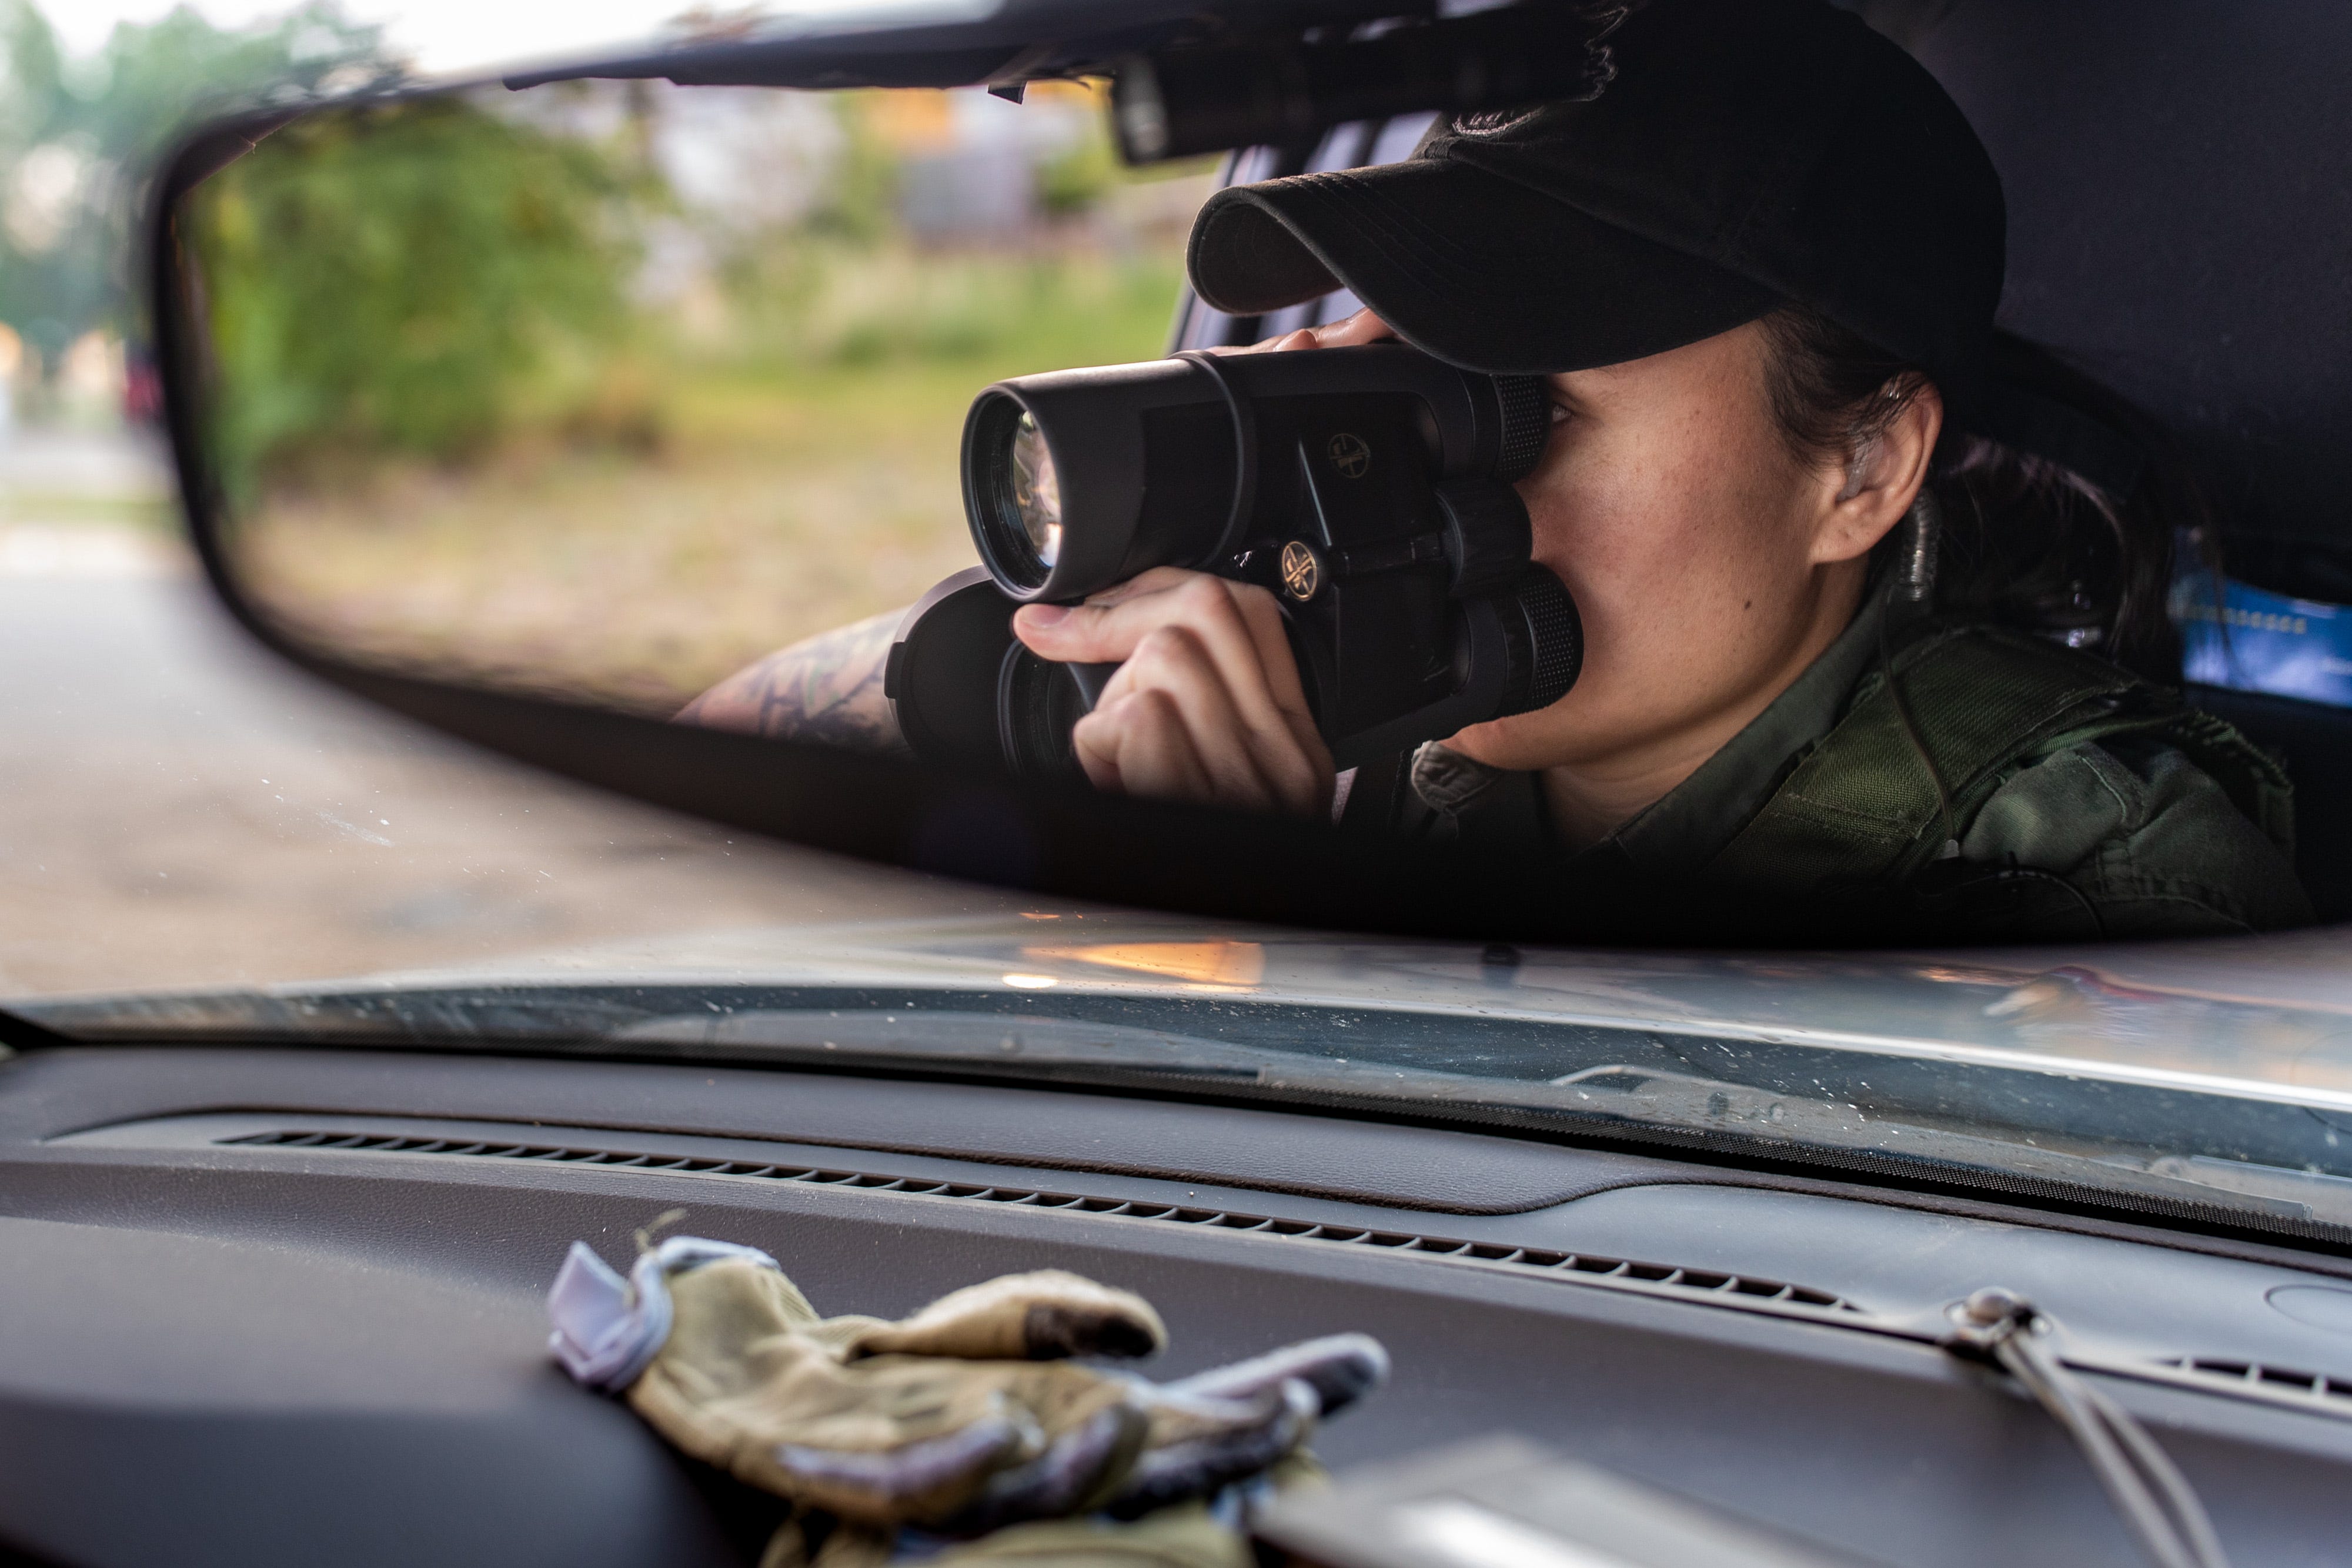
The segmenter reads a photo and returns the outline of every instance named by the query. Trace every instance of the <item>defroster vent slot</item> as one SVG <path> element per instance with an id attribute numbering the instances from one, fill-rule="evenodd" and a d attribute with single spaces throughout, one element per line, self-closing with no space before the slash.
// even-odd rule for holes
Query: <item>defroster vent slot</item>
<path id="1" fill-rule="evenodd" d="M 842 1186 L 975 1202 L 1065 1209 L 1082 1213 L 1235 1230 L 1297 1240 L 1373 1249 L 1599 1282 L 1608 1282 L 1738 1303 L 1772 1303 L 1858 1313 L 1858 1305 L 1832 1292 L 1772 1280 L 1592 1255 L 1428 1235 L 1306 1221 L 1215 1208 L 1192 1207 L 1013 1186 L 988 1186 L 780 1163 L 655 1154 L 565 1144 L 285 1129 L 218 1139 L 218 1145 L 479 1158 Z"/>

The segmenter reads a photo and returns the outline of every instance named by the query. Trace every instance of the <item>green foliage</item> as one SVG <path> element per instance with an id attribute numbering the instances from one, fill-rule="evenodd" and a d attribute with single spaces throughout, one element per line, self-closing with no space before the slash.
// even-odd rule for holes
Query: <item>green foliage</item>
<path id="1" fill-rule="evenodd" d="M 347 103 L 292 121 L 196 190 L 181 224 L 210 332 L 210 444 L 235 497 L 249 504 L 277 485 L 407 458 L 436 467 L 491 456 L 533 462 L 560 444 L 704 451 L 741 410 L 817 388 L 887 385 L 905 418 L 954 423 L 972 388 L 1006 373 L 1156 355 L 1181 277 L 1171 225 L 1139 232 L 1103 197 L 1117 187 L 1084 147 L 1045 174 L 1067 221 L 943 242 L 909 234 L 898 216 L 899 148 L 934 106 L 845 92 L 825 100 L 839 137 L 817 115 L 714 121 L 663 89 L 578 82 L 536 91 Z M 800 193 L 771 208 L 735 203 L 704 173 L 674 193 L 662 175 L 705 132 L 736 150 L 746 124 L 810 149 Z M 793 162 L 794 143 L 759 141 L 734 175 L 747 189 Z"/>
<path id="2" fill-rule="evenodd" d="M 834 238 L 862 246 L 873 246 L 893 231 L 899 179 L 898 163 L 867 120 L 859 94 L 843 93 L 833 99 L 834 112 L 845 138 L 844 153 L 824 197 L 806 220 L 806 232 L 813 236 Z"/>
<path id="3" fill-rule="evenodd" d="M 243 30 L 222 30 L 184 5 L 149 26 L 119 26 L 89 75 L 79 119 L 106 155 L 135 167 L 163 154 L 176 131 L 197 120 L 257 102 L 309 97 L 334 79 L 346 83 L 393 74 L 380 56 L 380 27 L 347 23 L 331 0 L 311 0 L 277 18 Z"/>
<path id="4" fill-rule="evenodd" d="M 446 98 L 333 110 L 290 124 L 201 190 L 189 231 L 209 306 L 218 388 L 214 447 L 235 488 L 340 455 L 404 454 L 446 461 L 483 450 L 520 426 L 591 417 L 616 395 L 612 374 L 628 318 L 624 288 L 637 258 L 631 215 L 639 192 L 625 163 L 598 148 Z"/>
<path id="5" fill-rule="evenodd" d="M 244 104 L 315 91 L 326 83 L 383 74 L 377 28 L 349 24 L 328 0 L 314 0 L 278 19 L 240 30 L 221 30 L 184 6 L 149 25 L 119 25 L 96 59 L 68 63 L 61 57 L 54 33 L 30 0 L 0 0 L 0 168 L 15 170 L 36 159 L 59 195 L 54 214 L 26 213 L 19 197 L 0 226 L 0 314 L 49 360 L 76 337 L 96 327 L 122 331 L 133 326 L 131 240 L 144 182 L 177 133 L 196 120 Z"/>
<path id="6" fill-rule="evenodd" d="M 31 146 L 58 116 L 64 96 L 64 66 L 53 30 L 29 0 L 0 0 L 0 61 L 4 61 L 6 77 L 4 90 L 0 90 L 0 147 L 16 150 Z"/>
<path id="7" fill-rule="evenodd" d="M 1037 193 L 1040 205 L 1050 217 L 1072 218 L 1091 210 L 1117 183 L 1122 172 L 1107 133 L 1097 130 L 1058 156 L 1045 162 L 1037 170 Z"/>
<path id="8" fill-rule="evenodd" d="M 1018 255 L 926 253 L 902 248 L 824 257 L 820 283 L 782 359 L 809 362 L 871 366 L 890 362 L 1024 362 L 1024 370 L 1148 358 L 1161 352 L 1181 271 L 1174 258 L 1161 256 L 1118 257 L 1089 250 Z"/>

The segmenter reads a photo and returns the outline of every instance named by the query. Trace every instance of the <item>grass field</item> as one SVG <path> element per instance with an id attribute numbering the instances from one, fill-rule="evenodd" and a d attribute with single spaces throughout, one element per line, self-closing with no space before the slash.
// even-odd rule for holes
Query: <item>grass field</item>
<path id="1" fill-rule="evenodd" d="M 292 627 L 391 664 L 455 673 L 662 713 L 758 655 L 817 632 L 911 601 L 938 579 L 975 562 L 960 499 L 956 455 L 965 410 L 980 387 L 1006 374 L 1157 356 L 1181 275 L 1173 255 L 930 257 L 886 251 L 840 273 L 800 340 L 740 346 L 685 332 L 647 359 L 644 444 L 521 438 L 461 467 L 381 465 L 273 489 L 240 525 L 240 546 L 268 601 Z"/>

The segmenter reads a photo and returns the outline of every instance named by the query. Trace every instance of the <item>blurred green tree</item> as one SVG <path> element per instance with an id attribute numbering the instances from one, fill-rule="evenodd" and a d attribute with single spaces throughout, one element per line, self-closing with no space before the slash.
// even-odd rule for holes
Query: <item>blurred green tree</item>
<path id="1" fill-rule="evenodd" d="M 639 257 L 638 224 L 660 196 L 636 161 L 593 139 L 556 133 L 453 97 L 335 109 L 288 125 L 200 189 L 189 230 L 207 303 L 219 391 L 214 440 L 226 474 L 240 487 L 319 462 L 394 454 L 447 462 L 480 453 L 519 427 L 614 421 L 614 372 L 626 372 L 631 311 L 626 291 Z"/>
<path id="2" fill-rule="evenodd" d="M 0 314 L 52 368 L 64 346 L 92 328 L 128 333 L 136 327 L 131 251 L 146 179 L 179 129 L 207 114 L 261 100 L 289 99 L 397 74 L 383 56 L 379 28 L 347 22 L 330 0 L 313 0 L 279 19 L 242 29 L 222 30 L 183 5 L 151 25 L 118 24 L 102 50 L 89 60 L 67 60 L 45 16 L 27 0 L 0 0 Z"/>

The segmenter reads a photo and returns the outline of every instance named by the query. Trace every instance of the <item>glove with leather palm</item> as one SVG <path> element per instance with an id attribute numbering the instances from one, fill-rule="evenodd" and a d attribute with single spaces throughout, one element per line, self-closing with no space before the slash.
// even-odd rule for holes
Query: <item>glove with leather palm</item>
<path id="1" fill-rule="evenodd" d="M 1167 1335 L 1155 1312 L 1139 1297 L 1059 1270 L 1007 1276 L 954 1292 L 900 1322 L 857 1316 L 824 1319 L 763 1252 L 679 1237 L 642 1256 L 627 1283 L 577 1243 L 551 1292 L 554 1353 L 579 1381 L 614 1389 L 680 1449 L 794 1502 L 874 1528 L 910 1523 L 950 1534 L 974 1534 L 1009 1523 L 1105 1511 L 1127 1518 L 1255 1476 L 1300 1448 L 1317 1418 L 1359 1398 L 1386 1375 L 1386 1354 L 1365 1335 L 1334 1335 L 1168 1385 L 1066 1359 L 1073 1355 L 1138 1356 L 1160 1349 Z"/>

